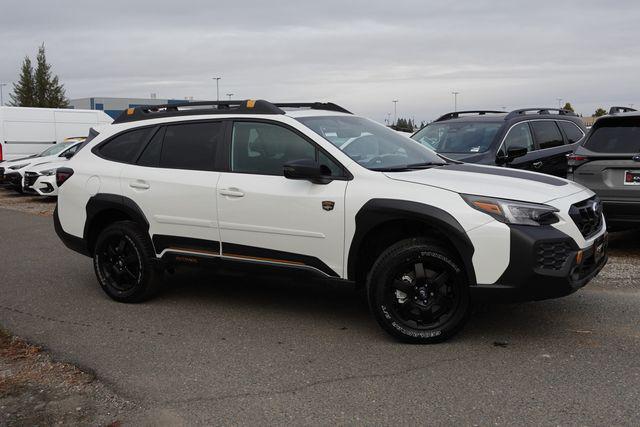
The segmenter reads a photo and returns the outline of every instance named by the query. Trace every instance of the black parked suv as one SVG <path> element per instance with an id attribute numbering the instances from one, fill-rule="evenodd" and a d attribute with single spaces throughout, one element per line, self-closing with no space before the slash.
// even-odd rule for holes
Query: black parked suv
<path id="1" fill-rule="evenodd" d="M 598 119 L 591 128 L 589 135 L 568 158 L 569 162 L 569 172 L 568 177 L 594 191 L 602 201 L 608 228 L 616 230 L 640 227 L 640 113 L 628 107 L 612 107 L 609 114 Z"/>
<path id="2" fill-rule="evenodd" d="M 574 113 L 565 109 L 542 108 L 517 109 L 511 112 L 482 110 L 474 111 L 462 111 L 447 113 L 415 133 L 412 138 L 446 157 L 470 163 L 504 166 L 534 171 L 562 177 L 567 177 L 567 157 L 585 137 L 587 131 L 581 119 Z"/>

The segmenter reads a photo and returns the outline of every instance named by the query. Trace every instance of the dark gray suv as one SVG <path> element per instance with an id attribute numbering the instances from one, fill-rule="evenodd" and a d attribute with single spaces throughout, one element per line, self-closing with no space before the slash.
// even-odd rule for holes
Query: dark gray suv
<path id="1" fill-rule="evenodd" d="M 568 158 L 568 177 L 594 191 L 603 202 L 605 218 L 610 229 L 624 229 L 640 227 L 640 112 L 628 112 L 601 117 L 595 122 L 588 136 Z"/>

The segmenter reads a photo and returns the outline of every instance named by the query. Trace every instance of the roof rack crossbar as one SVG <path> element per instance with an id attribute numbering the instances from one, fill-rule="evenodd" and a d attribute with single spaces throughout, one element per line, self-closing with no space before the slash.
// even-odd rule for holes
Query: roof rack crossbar
<path id="1" fill-rule="evenodd" d="M 207 101 L 185 102 L 166 104 L 140 106 L 129 108 L 124 111 L 114 120 L 114 124 L 150 119 L 178 116 L 210 114 L 284 114 L 284 111 L 268 101 L 262 100 L 228 100 L 224 101 Z"/>
<path id="2" fill-rule="evenodd" d="M 608 115 L 613 115 L 621 113 L 633 112 L 638 111 L 635 109 L 630 107 L 616 106 L 612 106 L 609 111 Z"/>
<path id="3" fill-rule="evenodd" d="M 537 107 L 535 108 L 526 108 L 514 110 L 509 113 L 504 119 L 507 120 L 520 115 L 524 115 L 528 113 L 534 112 L 535 114 L 544 115 L 550 114 L 550 111 L 557 111 L 558 115 L 573 116 L 577 116 L 577 114 L 571 110 L 558 108 Z"/>
<path id="4" fill-rule="evenodd" d="M 460 117 L 461 114 L 476 114 L 480 115 L 493 114 L 503 114 L 507 113 L 506 111 L 488 110 L 467 110 L 463 111 L 458 111 L 446 113 L 433 121 L 435 122 L 448 120 Z"/>
<path id="5" fill-rule="evenodd" d="M 353 114 L 350 111 L 334 103 L 328 102 L 312 102 L 310 103 L 275 103 L 274 106 L 281 108 L 305 108 L 317 110 L 323 110 L 340 112 L 349 114 Z"/>

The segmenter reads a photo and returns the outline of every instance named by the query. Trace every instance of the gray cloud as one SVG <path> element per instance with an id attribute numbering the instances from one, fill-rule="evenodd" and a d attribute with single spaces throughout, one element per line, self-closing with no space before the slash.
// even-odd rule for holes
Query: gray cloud
<path id="1" fill-rule="evenodd" d="M 531 2 L 501 1 L 459 1 L 454 3 L 423 1 L 389 2 L 355 1 L 247 1 L 225 2 L 203 1 L 137 1 L 81 2 L 67 1 L 14 1 L 3 4 L 0 17 L 0 81 L 14 81 L 24 55 L 34 55 L 38 44 L 46 42 L 48 56 L 71 97 L 102 96 L 147 96 L 154 91 L 161 97 L 212 99 L 215 95 L 214 75 L 221 75 L 221 94 L 232 92 L 241 98 L 262 98 L 274 100 L 332 100 L 381 121 L 392 109 L 391 99 L 398 99 L 398 114 L 426 121 L 452 108 L 451 90 L 460 90 L 459 105 L 463 108 L 487 108 L 556 105 L 558 97 L 571 101 L 578 111 L 589 115 L 596 107 L 640 102 L 637 78 L 640 61 L 639 33 L 640 3 L 633 1 L 604 2 L 598 1 Z"/>

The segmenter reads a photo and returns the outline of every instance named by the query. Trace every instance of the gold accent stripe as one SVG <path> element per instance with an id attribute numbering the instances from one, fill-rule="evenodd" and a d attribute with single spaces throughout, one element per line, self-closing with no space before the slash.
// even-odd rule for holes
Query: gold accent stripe
<path id="1" fill-rule="evenodd" d="M 270 258 L 258 257 L 243 255 L 228 253 L 223 252 L 223 256 L 233 257 L 238 258 L 262 261 L 274 262 L 279 263 L 297 265 L 307 265 L 302 262 L 285 260 L 277 259 Z"/>

